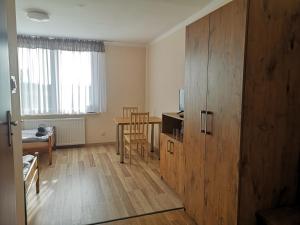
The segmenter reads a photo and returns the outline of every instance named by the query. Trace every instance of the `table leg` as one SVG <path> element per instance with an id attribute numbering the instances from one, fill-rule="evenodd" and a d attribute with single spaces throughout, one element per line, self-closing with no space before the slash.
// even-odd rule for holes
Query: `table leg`
<path id="1" fill-rule="evenodd" d="M 154 152 L 154 124 L 151 124 L 151 152 Z"/>
<path id="2" fill-rule="evenodd" d="M 120 143 L 121 141 L 120 146 L 121 146 L 120 153 L 120 163 L 124 163 L 124 144 L 123 140 L 124 132 L 124 127 L 125 126 L 121 125 L 121 134 Z"/>
<path id="3" fill-rule="evenodd" d="M 119 156 L 120 152 L 120 144 L 119 129 L 119 124 L 117 124 L 116 127 L 116 154 L 118 154 Z"/>

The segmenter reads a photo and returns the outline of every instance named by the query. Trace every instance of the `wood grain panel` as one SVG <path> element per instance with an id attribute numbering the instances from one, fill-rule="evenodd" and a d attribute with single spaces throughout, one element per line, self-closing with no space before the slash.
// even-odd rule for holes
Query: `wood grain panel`
<path id="1" fill-rule="evenodd" d="M 300 210 L 299 206 L 297 207 L 283 207 L 274 209 L 270 209 L 263 211 L 258 212 L 257 215 L 258 219 L 257 220 L 257 225 L 295 225 L 300 224 Z"/>
<path id="2" fill-rule="evenodd" d="M 169 140 L 168 136 L 162 133 L 160 135 L 160 174 L 162 178 L 166 178 L 167 174 L 167 156 L 168 140 Z"/>
<path id="3" fill-rule="evenodd" d="M 208 80 L 207 103 L 207 110 L 213 112 L 213 115 L 208 115 L 207 120 L 208 131 L 212 132 L 212 135 L 206 135 L 205 166 L 205 209 L 204 207 L 205 218 L 204 225 L 233 225 L 237 224 L 238 196 L 239 174 L 240 138 L 243 80 L 244 56 L 246 29 L 246 22 L 247 0 L 237 0 L 227 5 L 210 14 L 209 60 L 208 65 Z"/>
<path id="4" fill-rule="evenodd" d="M 288 204 L 294 203 L 296 199 L 297 187 L 299 187 L 299 175 L 300 117 L 300 78 L 299 74 L 300 68 L 300 0 L 283 1 L 265 0 L 251 0 L 249 11 L 249 25 L 247 51 L 244 99 L 242 161 L 240 209 L 240 220 L 243 225 L 255 225 L 255 212 L 258 210 L 271 208 Z"/>
<path id="5" fill-rule="evenodd" d="M 204 224 L 204 216 L 203 212 L 204 208 L 204 161 L 205 139 L 204 134 L 200 133 L 200 111 L 206 109 L 207 72 L 208 54 L 209 21 L 209 17 L 205 17 L 200 20 L 192 24 L 187 27 L 186 46 L 186 66 L 185 89 L 184 142 L 185 166 L 185 205 L 187 213 L 192 217 L 200 224 Z"/>
<path id="6" fill-rule="evenodd" d="M 175 173 L 176 175 L 175 166 L 175 159 L 174 154 L 171 154 L 171 151 L 174 151 L 174 147 L 172 143 L 173 139 L 172 141 L 169 137 L 169 152 L 166 153 L 167 169 L 166 181 L 169 185 L 170 187 L 174 189 L 176 184 L 176 180 Z"/>
<path id="7" fill-rule="evenodd" d="M 183 147 L 183 143 L 182 143 L 178 141 L 174 141 L 174 149 L 175 173 L 175 188 L 176 194 L 177 192 L 183 201 L 184 201 L 184 187 L 185 171 L 185 157 Z"/>
<path id="8" fill-rule="evenodd" d="M 16 192 L 14 178 L 14 173 L 13 154 L 13 150 L 12 146 L 8 146 L 8 129 L 6 124 L 0 121 L 0 179 L 1 177 L 0 194 L 1 199 L 0 206 L 0 224 L 16 224 L 16 219 L 15 203 L 16 199 L 15 192 Z M 2 6 L 2 2 L 1 1 L 0 6 Z"/>
<path id="9" fill-rule="evenodd" d="M 184 190 L 185 164 L 183 148 L 183 143 L 177 140 L 166 134 L 162 133 L 160 135 L 161 144 L 160 159 L 160 174 L 164 181 L 180 196 L 183 201 L 184 199 Z"/>

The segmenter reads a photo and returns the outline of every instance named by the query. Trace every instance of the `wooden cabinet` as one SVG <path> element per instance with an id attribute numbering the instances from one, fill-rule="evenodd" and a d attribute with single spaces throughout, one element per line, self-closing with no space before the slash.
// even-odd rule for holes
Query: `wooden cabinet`
<path id="1" fill-rule="evenodd" d="M 183 148 L 183 143 L 178 141 L 173 141 L 171 145 L 171 149 L 174 161 L 173 160 L 174 166 L 174 182 L 175 180 L 174 187 L 175 191 L 178 193 L 182 200 L 184 199 L 184 178 L 185 164 Z"/>
<path id="2" fill-rule="evenodd" d="M 200 111 L 206 108 L 206 97 L 207 75 L 208 51 L 209 29 L 209 17 L 204 17 L 204 18 L 192 24 L 187 28 L 186 37 L 186 65 L 185 88 L 184 136 L 184 153 L 186 157 L 186 170 L 189 173 L 185 173 L 186 182 L 185 189 L 185 200 L 184 204 L 190 215 L 192 217 L 201 224 L 203 224 L 204 214 L 204 170 L 205 136 L 200 133 L 201 130 Z"/>
<path id="3" fill-rule="evenodd" d="M 184 193 L 184 169 L 185 169 L 184 165 L 183 143 L 166 134 L 161 133 L 160 140 L 161 143 L 160 148 L 160 170 L 161 176 L 170 187 L 183 199 Z"/>
<path id="4" fill-rule="evenodd" d="M 186 64 L 184 138 L 185 177 L 184 182 L 185 198 L 184 203 L 188 214 L 200 225 L 255 225 L 256 211 L 295 203 L 299 181 L 300 135 L 300 119 L 294 115 L 300 115 L 300 65 L 296 60 L 300 55 L 300 37 L 299 22 L 300 4 L 298 0 L 285 1 L 259 0 L 235 0 L 187 27 L 186 34 Z"/>
<path id="5" fill-rule="evenodd" d="M 181 138 L 175 138 L 172 131 L 174 129 L 180 130 L 182 125 L 183 119 L 178 116 L 179 115 L 173 114 L 164 114 L 163 117 L 162 129 L 163 133 L 160 134 L 160 173 L 162 178 L 172 189 L 176 191 L 179 196 L 184 200 L 184 176 L 185 164 L 183 148 L 183 143 Z"/>
<path id="6" fill-rule="evenodd" d="M 185 126 L 184 146 L 186 157 L 186 193 L 185 206 L 189 214 L 200 224 L 218 224 L 222 219 L 229 225 L 236 225 L 237 201 L 236 188 L 238 184 L 238 153 L 239 149 L 241 104 L 243 67 L 242 66 L 245 32 L 244 28 L 245 18 L 235 13 L 235 7 L 226 6 L 194 23 L 187 27 L 186 71 Z M 236 63 L 230 66 L 232 62 Z"/>
<path id="7" fill-rule="evenodd" d="M 169 137 L 166 135 L 162 133 L 160 135 L 160 173 L 161 177 L 165 178 L 167 177 L 167 173 L 168 169 L 167 160 L 169 144 Z"/>
<path id="8" fill-rule="evenodd" d="M 174 154 L 177 150 L 178 149 L 174 149 L 173 138 L 172 138 L 167 135 L 162 133 L 160 138 L 161 142 L 160 157 L 160 167 L 161 177 L 168 183 L 170 187 L 175 188 L 175 163 Z"/>
<path id="9" fill-rule="evenodd" d="M 246 5 L 241 1 L 224 7 L 214 12 L 210 16 L 210 23 L 209 52 L 208 50 L 209 59 L 207 75 L 207 99 L 205 111 L 212 113 L 206 116 L 207 130 L 205 137 L 206 146 L 204 172 L 205 185 L 204 198 L 207 204 L 204 206 L 205 224 L 218 224 L 222 221 L 229 225 L 237 225 L 238 199 L 239 171 L 240 134 L 242 103 L 244 47 L 245 43 Z"/>

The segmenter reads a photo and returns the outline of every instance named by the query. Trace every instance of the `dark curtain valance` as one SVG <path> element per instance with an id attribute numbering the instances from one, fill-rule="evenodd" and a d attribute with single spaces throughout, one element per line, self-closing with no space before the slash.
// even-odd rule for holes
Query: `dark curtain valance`
<path id="1" fill-rule="evenodd" d="M 99 41 L 85 40 L 78 39 L 58 38 L 52 38 L 42 37 L 30 36 L 18 35 L 18 47 L 31 48 L 41 48 L 55 50 L 76 51 L 82 51 L 101 52 L 105 52 L 105 47 L 103 41 Z"/>

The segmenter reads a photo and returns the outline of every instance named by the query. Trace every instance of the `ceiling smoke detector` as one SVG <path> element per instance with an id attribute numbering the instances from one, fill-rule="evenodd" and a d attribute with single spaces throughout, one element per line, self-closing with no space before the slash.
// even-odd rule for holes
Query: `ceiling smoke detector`
<path id="1" fill-rule="evenodd" d="M 44 11 L 40 10 L 36 10 L 36 9 L 34 10 L 27 10 L 27 12 L 26 13 L 28 18 L 33 21 L 38 22 L 48 22 L 50 18 L 48 13 Z"/>

